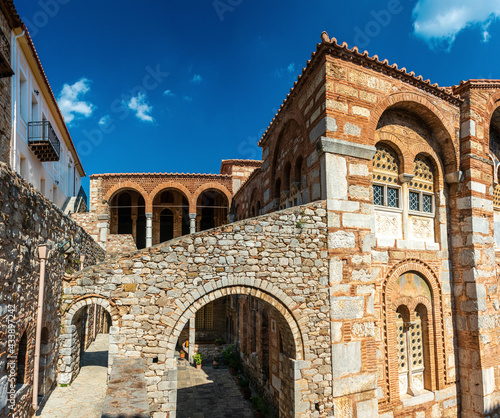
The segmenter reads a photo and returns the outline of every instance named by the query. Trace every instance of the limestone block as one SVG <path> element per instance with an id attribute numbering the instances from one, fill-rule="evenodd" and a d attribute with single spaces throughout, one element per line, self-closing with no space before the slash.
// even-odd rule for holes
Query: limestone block
<path id="1" fill-rule="evenodd" d="M 354 233 L 350 232 L 341 231 L 337 231 L 328 235 L 328 241 L 330 249 L 353 248 L 356 246 L 356 242 Z"/>
<path id="2" fill-rule="evenodd" d="M 364 392 L 370 390 L 375 390 L 377 386 L 377 376 L 374 372 L 374 374 L 360 374 L 352 376 L 349 376 L 338 379 L 333 380 L 333 385 L 332 396 L 337 397 L 345 396 L 353 393 Z"/>
<path id="3" fill-rule="evenodd" d="M 333 378 L 343 377 L 345 375 L 357 373 L 361 370 L 361 341 L 356 341 L 346 344 L 332 344 L 332 370 Z"/>
<path id="4" fill-rule="evenodd" d="M 373 399 L 361 402 L 356 403 L 357 418 L 374 418 L 378 416 L 378 403 L 376 398 L 373 398 Z"/>
<path id="5" fill-rule="evenodd" d="M 364 297 L 359 296 L 355 297 L 340 296 L 338 297 L 331 297 L 331 315 L 332 319 L 359 319 L 363 317 L 364 311 L 365 301 Z"/>

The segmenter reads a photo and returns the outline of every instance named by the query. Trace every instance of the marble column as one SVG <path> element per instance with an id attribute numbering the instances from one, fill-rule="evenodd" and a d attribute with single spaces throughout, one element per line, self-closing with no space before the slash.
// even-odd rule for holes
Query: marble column
<path id="1" fill-rule="evenodd" d="M 151 247 L 152 245 L 152 222 L 153 214 L 151 213 L 147 213 L 145 214 L 146 218 L 146 247 Z"/>
<path id="2" fill-rule="evenodd" d="M 195 213 L 191 213 L 189 214 L 190 226 L 190 233 L 192 234 L 196 232 L 196 220 L 197 214 Z"/>

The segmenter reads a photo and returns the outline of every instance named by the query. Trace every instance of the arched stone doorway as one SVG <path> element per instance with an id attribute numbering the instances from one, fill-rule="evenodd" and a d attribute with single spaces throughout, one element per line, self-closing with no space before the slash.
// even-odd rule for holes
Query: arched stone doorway
<path id="1" fill-rule="evenodd" d="M 252 387 L 280 417 L 295 417 L 296 401 L 300 403 L 300 397 L 295 394 L 301 374 L 295 372 L 304 356 L 302 339 L 297 323 L 289 310 L 275 297 L 258 289 L 242 286 L 236 286 L 217 290 L 205 295 L 191 304 L 178 321 L 169 339 L 169 347 L 174 346 L 176 350 L 168 350 L 166 363 L 169 367 L 168 375 L 177 376 L 175 353 L 189 340 L 189 353 L 191 357 L 197 352 L 203 353 L 209 362 L 217 351 L 221 351 L 229 345 L 233 345 L 240 358 L 240 367 L 248 378 Z M 222 339 L 225 344 L 217 347 L 213 342 L 217 339 Z"/>
<path id="2" fill-rule="evenodd" d="M 65 355 L 61 356 L 59 363 L 58 383 L 63 384 L 68 384 L 75 378 L 79 371 L 81 366 L 81 358 L 84 351 L 92 342 L 98 334 L 116 334 L 119 332 L 118 323 L 118 310 L 107 300 L 100 297 L 88 297 L 75 302 L 70 306 L 65 315 L 63 321 L 64 326 L 60 338 L 60 346 L 68 349 Z M 112 364 L 112 353 L 116 353 L 116 347 L 110 338 L 108 356 L 108 369 Z"/>
<path id="3" fill-rule="evenodd" d="M 197 231 L 201 231 L 224 225 L 228 222 L 228 213 L 229 203 L 227 198 L 221 190 L 213 189 L 208 189 L 201 193 L 197 200 L 196 209 L 197 207 Z"/>

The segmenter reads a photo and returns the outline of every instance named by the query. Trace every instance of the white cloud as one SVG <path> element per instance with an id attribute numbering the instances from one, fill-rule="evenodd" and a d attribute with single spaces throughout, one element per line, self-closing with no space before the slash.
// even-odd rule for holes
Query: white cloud
<path id="1" fill-rule="evenodd" d="M 458 33 L 468 27 L 477 26 L 481 28 L 482 32 L 482 41 L 487 43 L 490 37 L 488 28 L 492 21 L 500 17 L 500 0 L 478 0 L 474 1 L 466 0 L 419 0 L 416 5 L 413 11 L 413 19 L 414 33 L 428 42 L 432 49 L 441 48 L 449 50 L 453 44 Z"/>
<path id="2" fill-rule="evenodd" d="M 203 80 L 201 76 L 202 75 L 196 74 L 195 74 L 191 80 L 191 83 L 196 84 L 200 84 Z"/>
<path id="3" fill-rule="evenodd" d="M 136 117 L 143 121 L 149 122 L 153 122 L 154 120 L 150 113 L 154 108 L 148 104 L 146 95 L 140 91 L 136 96 L 131 98 L 126 104 L 129 109 L 136 112 Z"/>
<path id="4" fill-rule="evenodd" d="M 65 119 L 66 123 L 70 124 L 74 119 L 86 118 L 90 117 L 95 107 L 93 104 L 87 101 L 81 100 L 84 95 L 90 91 L 90 79 L 82 78 L 72 85 L 64 84 L 61 92 L 58 97 L 58 104 Z"/>
<path id="5" fill-rule="evenodd" d="M 189 102 L 193 101 L 193 98 L 190 96 L 184 95 L 183 98 L 183 100 Z"/>
<path id="6" fill-rule="evenodd" d="M 109 123 L 111 119 L 110 115 L 104 115 L 103 118 L 102 116 L 98 122 L 98 123 L 100 126 L 104 126 L 108 124 Z"/>
<path id="7" fill-rule="evenodd" d="M 277 78 L 281 78 L 285 76 L 293 76 L 295 75 L 296 65 L 295 63 L 290 63 L 289 65 L 283 68 L 279 68 L 275 70 L 275 75 Z"/>
<path id="8" fill-rule="evenodd" d="M 170 97 L 174 97 L 176 95 L 170 90 L 165 90 L 163 93 L 164 96 Z"/>

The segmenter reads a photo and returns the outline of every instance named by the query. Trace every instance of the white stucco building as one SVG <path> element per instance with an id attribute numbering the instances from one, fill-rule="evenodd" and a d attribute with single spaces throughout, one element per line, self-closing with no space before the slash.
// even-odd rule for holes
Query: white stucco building
<path id="1" fill-rule="evenodd" d="M 81 179 L 86 175 L 64 120 L 35 49 L 28 31 L 24 27 L 15 29 L 11 32 L 11 63 L 14 74 L 11 78 L 12 99 L 12 130 L 10 160 L 11 167 L 24 178 L 31 183 L 58 206 L 66 211 L 77 211 L 82 201 L 87 201 L 81 185 Z"/>

